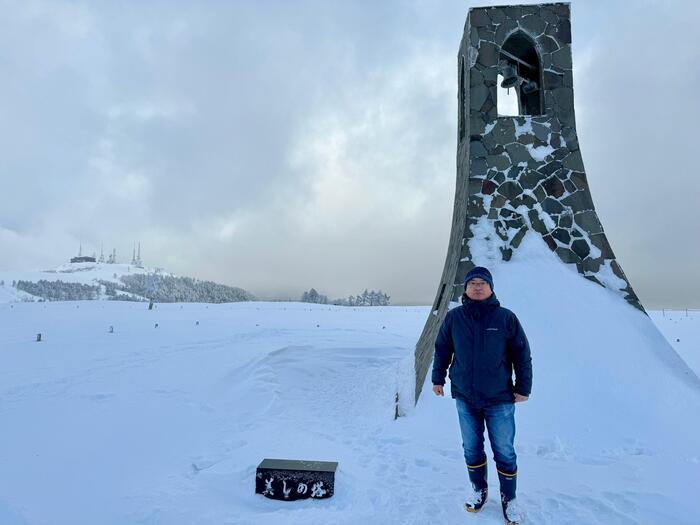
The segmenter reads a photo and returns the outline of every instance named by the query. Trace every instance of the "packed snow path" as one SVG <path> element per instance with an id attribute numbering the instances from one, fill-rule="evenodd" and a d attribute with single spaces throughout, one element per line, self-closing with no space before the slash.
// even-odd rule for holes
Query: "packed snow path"
<path id="1" fill-rule="evenodd" d="M 477 517 L 462 511 L 467 480 L 453 399 L 435 397 L 426 389 L 417 407 L 395 421 L 395 392 L 411 392 L 412 352 L 428 308 L 344 308 L 294 303 L 244 303 L 224 305 L 160 305 L 150 312 L 144 304 L 103 302 L 0 304 L 0 468 L 0 524 L 19 524 L 374 524 L 502 524 L 494 464 L 489 456 L 491 499 Z M 700 397 L 692 375 L 648 319 L 618 298 L 560 265 L 549 268 L 547 260 L 495 272 L 496 291 L 503 303 L 518 313 L 533 347 L 534 385 L 532 400 L 517 406 L 520 498 L 531 524 L 698 524 L 700 505 L 694 493 L 700 482 L 699 422 Z M 278 502 L 254 494 L 255 467 L 264 456 L 339 461 L 335 497 L 322 501 Z M 527 275 L 549 275 L 533 294 Z M 556 308 L 578 313 L 564 318 L 550 314 Z M 45 341 L 34 342 L 39 331 Z"/>

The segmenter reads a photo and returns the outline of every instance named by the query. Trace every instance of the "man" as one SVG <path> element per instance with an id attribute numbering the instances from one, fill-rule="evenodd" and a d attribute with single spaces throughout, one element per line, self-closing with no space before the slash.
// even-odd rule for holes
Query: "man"
<path id="1" fill-rule="evenodd" d="M 514 445 L 515 430 L 514 403 L 527 401 L 531 391 L 532 377 L 530 350 L 526 336 L 515 314 L 501 305 L 493 292 L 493 279 L 489 270 L 483 267 L 475 267 L 466 276 L 462 306 L 449 311 L 440 329 L 436 342 L 432 376 L 433 390 L 436 395 L 443 396 L 446 373 L 449 365 L 452 395 L 456 402 L 465 455 L 472 491 L 465 504 L 466 511 L 479 512 L 487 500 L 487 461 L 484 449 L 484 425 L 488 431 L 499 478 L 503 514 L 507 524 L 516 525 L 522 520 L 516 502 L 516 483 L 517 469 Z M 516 376 L 515 386 L 512 381 L 513 368 Z"/>

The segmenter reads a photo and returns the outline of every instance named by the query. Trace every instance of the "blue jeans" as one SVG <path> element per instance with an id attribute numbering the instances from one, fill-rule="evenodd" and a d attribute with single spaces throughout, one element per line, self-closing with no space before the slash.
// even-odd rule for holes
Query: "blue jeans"
<path id="1" fill-rule="evenodd" d="M 486 455 L 484 449 L 484 426 L 488 431 L 497 468 L 500 474 L 507 474 L 514 475 L 517 471 L 517 459 L 514 447 L 515 427 L 514 413 L 515 409 L 514 403 L 505 403 L 482 408 L 471 407 L 461 399 L 457 398 L 456 402 L 463 443 L 464 453 L 467 466 L 480 466 L 486 462 Z"/>

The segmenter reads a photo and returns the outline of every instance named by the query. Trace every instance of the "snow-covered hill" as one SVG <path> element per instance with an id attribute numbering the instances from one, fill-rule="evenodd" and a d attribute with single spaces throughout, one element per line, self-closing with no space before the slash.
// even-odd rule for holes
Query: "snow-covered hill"
<path id="1" fill-rule="evenodd" d="M 0 272 L 0 302 L 75 300 L 92 300 L 97 299 L 143 301 L 151 299 L 158 302 L 198 302 L 217 303 L 253 300 L 254 296 L 240 288 L 184 277 L 178 277 L 159 269 L 122 264 L 86 263 L 73 263 L 60 266 L 53 270 L 34 272 Z"/>
<path id="2" fill-rule="evenodd" d="M 0 304 L 0 467 L 0 522 L 4 525 L 247 524 L 502 524 L 500 507 L 494 497 L 477 517 L 462 511 L 467 481 L 453 399 L 432 396 L 427 385 L 417 406 L 395 421 L 394 393 L 409 401 L 412 393 L 412 351 L 429 309 L 400 307 L 352 308 L 292 303 L 168 304 L 149 311 L 143 303 L 77 302 Z M 503 304 L 517 312 L 532 344 L 535 386 L 530 401 L 517 406 L 520 497 L 531 525 L 597 524 L 689 525 L 700 523 L 700 454 L 697 443 L 700 408 L 699 382 L 647 317 L 607 290 L 585 280 L 534 244 L 529 254 L 494 269 L 495 290 Z M 255 467 L 264 456 L 339 461 L 335 496 L 328 500 L 285 503 L 254 495 Z M 490 486 L 497 495 L 497 479 L 490 461 Z M 39 331 L 45 341 L 34 342 Z"/>

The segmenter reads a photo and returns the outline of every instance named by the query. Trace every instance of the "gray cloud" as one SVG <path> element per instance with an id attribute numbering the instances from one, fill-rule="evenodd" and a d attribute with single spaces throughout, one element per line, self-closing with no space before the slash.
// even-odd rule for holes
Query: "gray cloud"
<path id="1" fill-rule="evenodd" d="M 6 78 L 0 87 L 1 138 L 6 147 L 0 162 L 0 268 L 55 266 L 73 254 L 79 240 L 99 251 L 100 241 L 128 256 L 134 239 L 141 239 L 146 262 L 180 273 L 242 286 L 264 297 L 295 296 L 312 285 L 335 297 L 372 287 L 387 290 L 395 301 L 430 303 L 441 271 L 449 234 L 454 186 L 456 134 L 456 54 L 469 1 L 319 2 L 153 2 L 149 4 L 32 2 L 5 3 L 0 24 L 0 58 Z M 644 301 L 650 306 L 700 306 L 700 283 L 693 273 L 700 259 L 698 220 L 694 217 L 700 191 L 691 142 L 700 113 L 695 85 L 700 75 L 698 36 L 691 25 L 700 13 L 696 2 L 640 2 L 631 13 L 628 4 L 577 0 L 573 5 L 576 105 L 580 138 L 594 198 L 619 259 Z"/>

